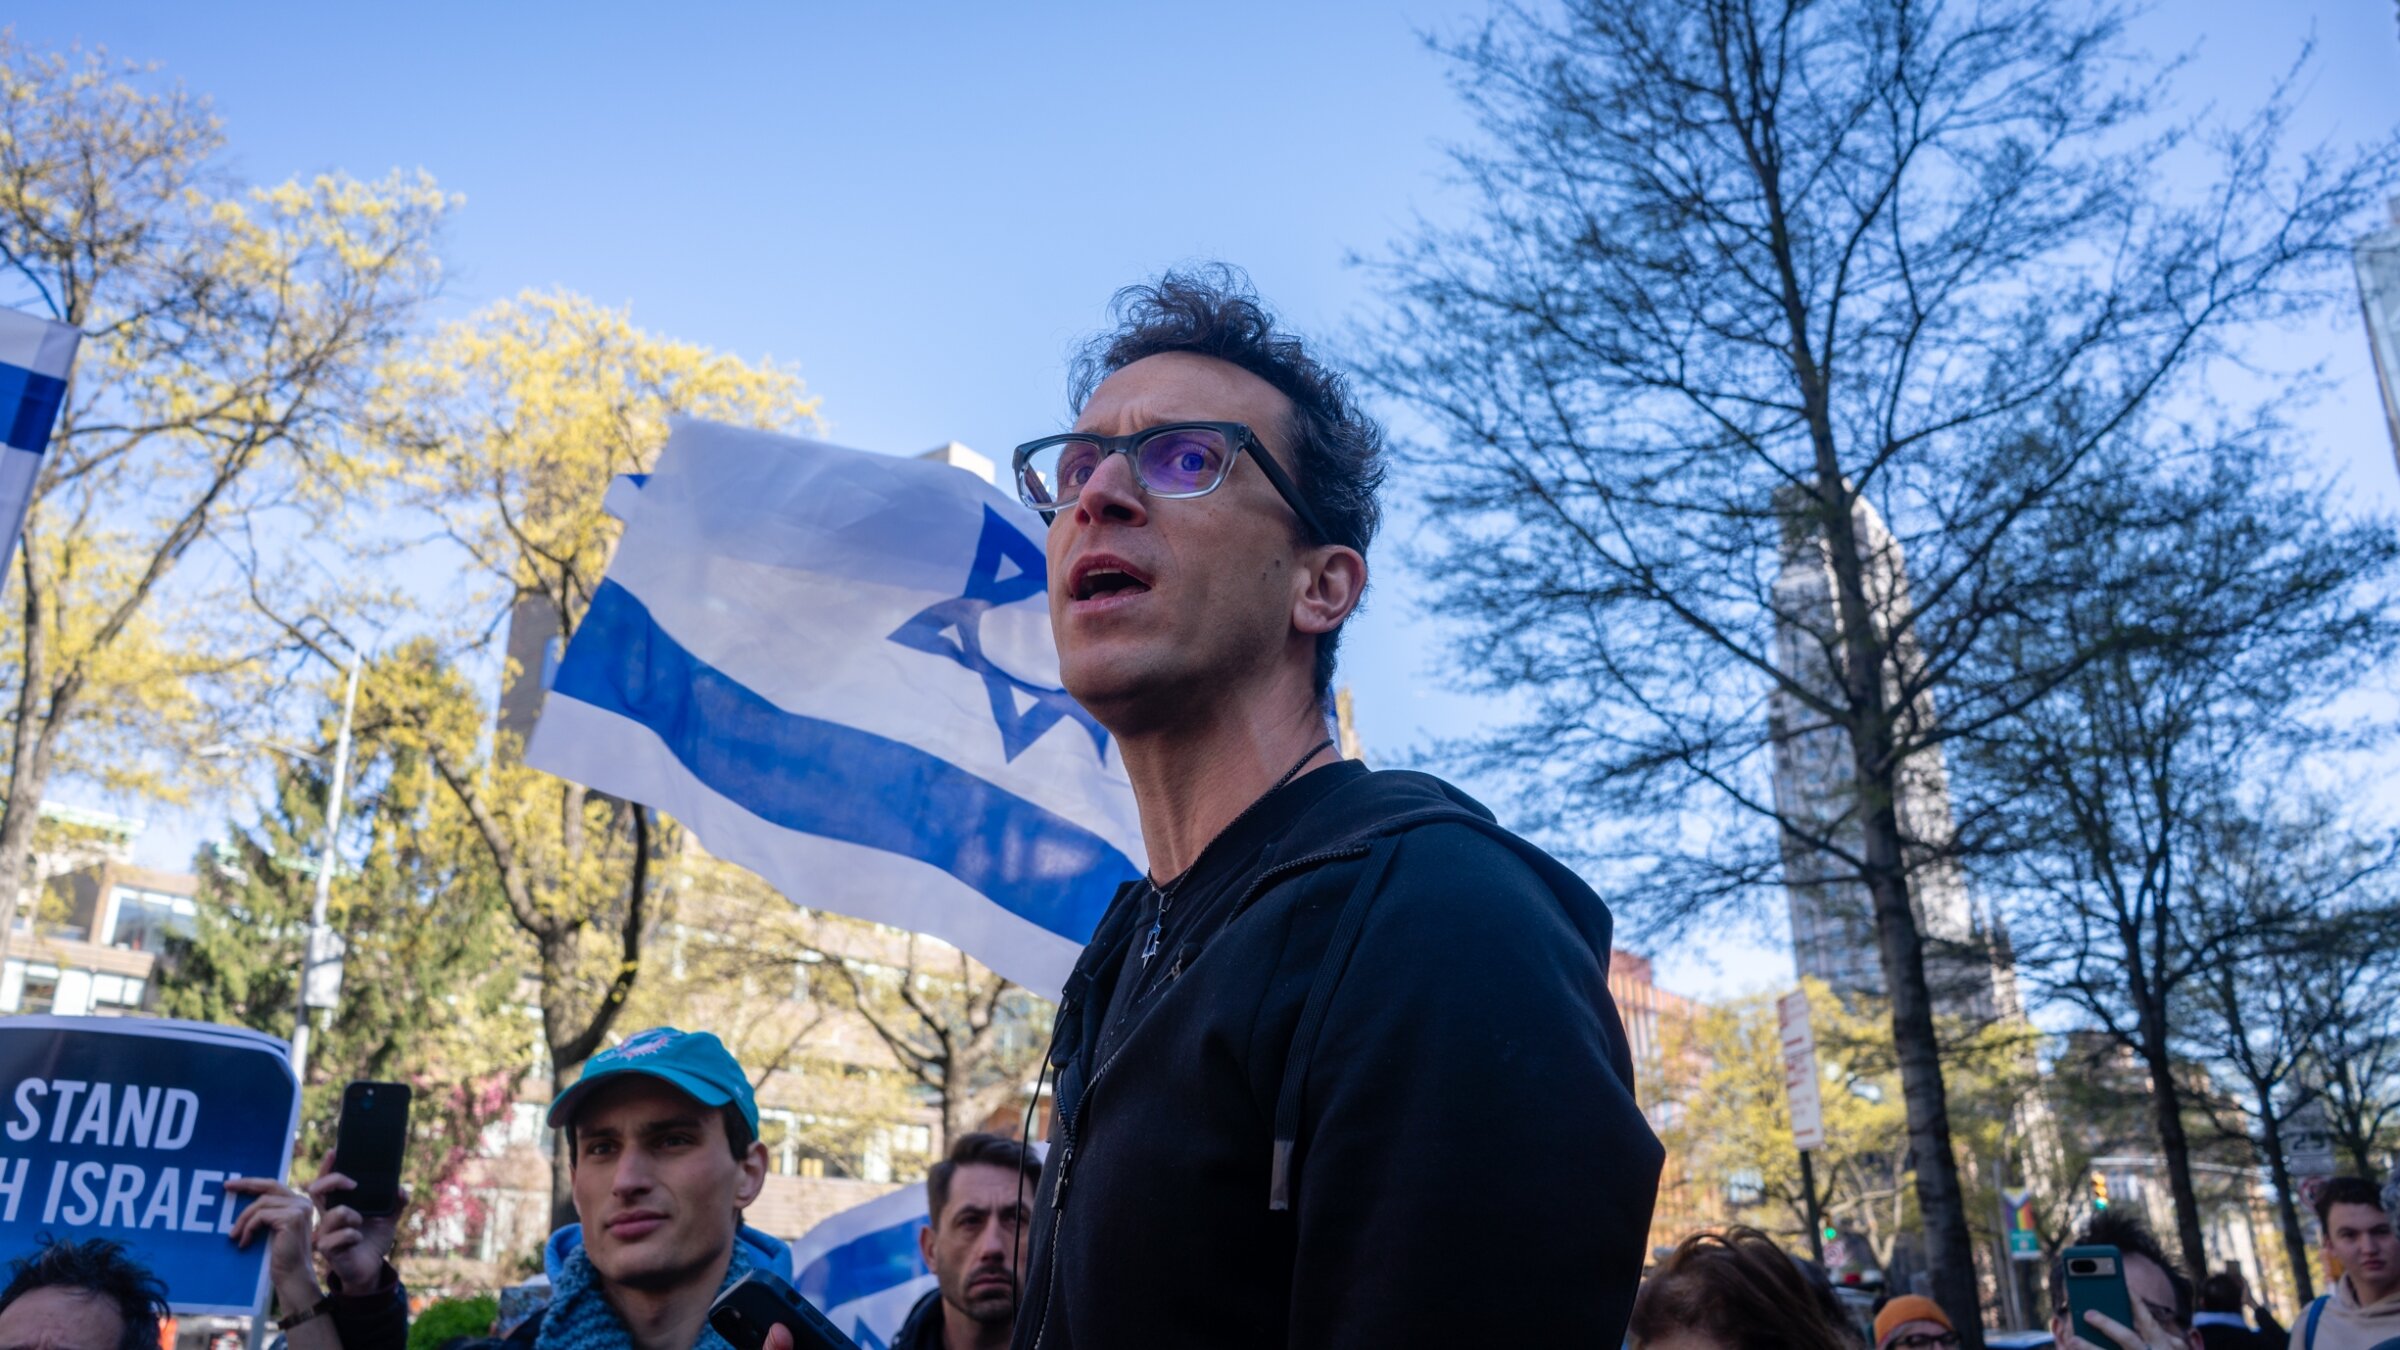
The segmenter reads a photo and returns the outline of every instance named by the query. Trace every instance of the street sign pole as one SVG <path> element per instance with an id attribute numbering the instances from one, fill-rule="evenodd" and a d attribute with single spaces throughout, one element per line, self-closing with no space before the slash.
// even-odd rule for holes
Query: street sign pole
<path id="1" fill-rule="evenodd" d="M 1800 1171 L 1812 1255 L 1820 1267 L 1824 1267 L 1823 1223 L 1816 1186 L 1811 1153 L 1802 1149 L 1799 1153 Z"/>

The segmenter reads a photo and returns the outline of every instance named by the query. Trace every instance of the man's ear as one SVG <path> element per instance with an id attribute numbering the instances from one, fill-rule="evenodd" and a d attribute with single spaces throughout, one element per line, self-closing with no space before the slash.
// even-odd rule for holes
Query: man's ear
<path id="1" fill-rule="evenodd" d="M 757 1199 L 763 1190 L 765 1178 L 769 1170 L 769 1155 L 763 1143 L 753 1140 L 740 1164 L 743 1177 L 737 1189 L 737 1208 L 745 1208 Z"/>
<path id="2" fill-rule="evenodd" d="M 1314 636 L 1334 631 L 1355 611 L 1368 581 L 1367 563 L 1359 552 L 1344 545 L 1324 545 L 1308 551 L 1295 575 L 1297 590 L 1292 607 L 1292 624 L 1297 631 Z"/>
<path id="3" fill-rule="evenodd" d="M 934 1226 L 930 1222 L 917 1230 L 917 1237 L 921 1255 L 927 1267 L 931 1268 L 934 1262 L 935 1244 Z"/>

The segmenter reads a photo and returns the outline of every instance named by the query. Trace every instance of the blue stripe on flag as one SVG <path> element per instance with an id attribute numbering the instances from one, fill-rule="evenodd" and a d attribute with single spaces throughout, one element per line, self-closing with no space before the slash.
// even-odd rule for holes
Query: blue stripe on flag
<path id="1" fill-rule="evenodd" d="M 0 443 L 37 454 L 46 450 L 66 393 L 66 381 L 12 364 L 0 363 Z"/>
<path id="2" fill-rule="evenodd" d="M 829 1310 L 914 1280 L 927 1273 L 916 1234 L 929 1220 L 921 1215 L 888 1228 L 867 1233 L 823 1254 L 798 1273 L 796 1289 L 822 1310 Z"/>
<path id="3" fill-rule="evenodd" d="M 678 761 L 702 783 L 756 816 L 781 827 L 911 857 L 937 867 L 1022 918 L 1078 944 L 1088 940 L 1119 884 L 1138 874 L 1132 863 L 1105 839 L 1071 820 L 1003 789 L 933 754 L 871 732 L 783 710 L 688 652 L 660 627 L 640 600 L 614 581 L 603 581 L 557 672 L 553 692 L 636 722 L 658 735 Z"/>

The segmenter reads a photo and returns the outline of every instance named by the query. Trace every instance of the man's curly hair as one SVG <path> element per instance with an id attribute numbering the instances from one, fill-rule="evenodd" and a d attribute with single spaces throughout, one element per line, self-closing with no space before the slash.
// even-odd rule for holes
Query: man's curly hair
<path id="1" fill-rule="evenodd" d="M 1126 287 L 1115 295 L 1110 309 L 1117 327 L 1090 340 L 1073 361 L 1070 378 L 1070 409 L 1078 415 L 1102 380 L 1136 361 L 1168 352 L 1186 352 L 1222 360 L 1257 375 L 1293 404 L 1292 422 L 1282 430 L 1295 462 L 1293 476 L 1301 495 L 1329 531 L 1332 542 L 1366 553 L 1381 521 L 1378 492 L 1384 476 L 1383 429 L 1358 406 L 1345 375 L 1312 357 L 1299 337 L 1278 329 L 1275 315 L 1263 306 L 1245 273 L 1224 263 L 1168 272 L 1153 283 Z M 1313 685 L 1320 704 L 1329 701 L 1339 629 L 1319 637 Z"/>

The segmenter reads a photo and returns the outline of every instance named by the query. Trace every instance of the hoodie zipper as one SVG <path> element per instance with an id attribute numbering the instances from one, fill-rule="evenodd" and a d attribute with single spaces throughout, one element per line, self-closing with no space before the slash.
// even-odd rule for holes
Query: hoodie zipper
<path id="1" fill-rule="evenodd" d="M 1122 1042 L 1086 1083 L 1075 1111 L 1059 1118 L 1062 1129 L 1060 1163 L 1051 1203 L 1053 1223 L 1047 1252 L 1049 1259 L 1040 1319 L 1031 1350 L 1042 1350 L 1055 1297 L 1059 1256 L 1058 1239 L 1063 1226 L 1063 1207 L 1075 1158 L 1075 1144 L 1081 1124 L 1090 1111 L 1100 1082 L 1126 1049 Z M 1298 871 L 1333 861 L 1366 856 L 1371 847 L 1363 844 L 1326 850 L 1276 865 L 1261 873 L 1246 889 L 1226 920 L 1226 926 L 1239 917 L 1268 886 Z"/>

